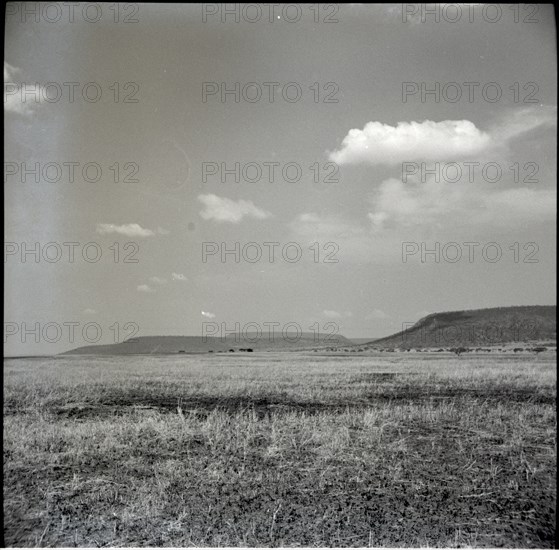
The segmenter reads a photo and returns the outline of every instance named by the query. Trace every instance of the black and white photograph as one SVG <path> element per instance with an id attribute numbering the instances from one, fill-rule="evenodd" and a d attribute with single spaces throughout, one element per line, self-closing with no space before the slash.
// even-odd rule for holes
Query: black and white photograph
<path id="1" fill-rule="evenodd" d="M 4 207 L 3 548 L 556 548 L 557 443 L 556 252 L 557 192 L 557 29 L 554 4 L 414 4 L 8 2 L 4 8 Z"/>

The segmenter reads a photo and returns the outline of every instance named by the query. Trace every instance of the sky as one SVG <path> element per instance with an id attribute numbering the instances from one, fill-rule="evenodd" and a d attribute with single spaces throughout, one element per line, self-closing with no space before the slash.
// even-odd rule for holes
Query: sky
<path id="1" fill-rule="evenodd" d="M 446 4 L 342 5 L 277 5 L 270 17 L 268 4 L 226 4 L 237 13 L 224 13 L 222 4 L 120 4 L 117 14 L 103 3 L 99 13 L 77 7 L 72 19 L 63 4 L 47 3 L 37 12 L 19 3 L 9 3 L 6 19 L 4 76 L 5 316 L 5 355 L 53 354 L 90 343 L 112 343 L 133 335 L 200 335 L 242 328 L 299 326 L 303 332 L 335 330 L 351 339 L 390 335 L 431 312 L 515 305 L 555 305 L 556 133 L 556 41 L 553 7 L 541 4 L 535 14 L 523 4 L 515 11 L 504 5 L 499 15 L 481 4 L 461 5 L 461 17 Z M 430 6 L 439 16 L 421 12 Z"/>

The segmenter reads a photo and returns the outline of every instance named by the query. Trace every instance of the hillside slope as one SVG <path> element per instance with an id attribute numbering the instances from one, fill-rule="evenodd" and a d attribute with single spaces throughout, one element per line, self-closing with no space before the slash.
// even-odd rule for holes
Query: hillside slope
<path id="1" fill-rule="evenodd" d="M 367 348 L 425 348 L 436 347 L 496 345 L 517 342 L 536 342 L 545 340 L 556 341 L 556 306 L 513 306 L 509 307 L 435 313 L 422 318 L 412 326 L 396 334 L 366 343 Z"/>

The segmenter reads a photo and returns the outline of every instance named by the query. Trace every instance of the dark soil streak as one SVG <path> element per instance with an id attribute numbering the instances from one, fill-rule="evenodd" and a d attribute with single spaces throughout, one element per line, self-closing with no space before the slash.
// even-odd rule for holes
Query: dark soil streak
<path id="1" fill-rule="evenodd" d="M 531 388 L 516 388 L 502 389 L 498 392 L 472 388 L 446 388 L 442 391 L 425 388 L 378 386 L 371 385 L 371 391 L 351 402 L 345 401 L 332 401 L 328 402 L 283 400 L 279 398 L 255 398 L 244 396 L 227 397 L 205 396 L 174 397 L 141 395 L 122 395 L 108 396 L 93 403 L 54 403 L 47 405 L 46 410 L 61 418 L 84 419 L 96 417 L 104 418 L 151 410 L 161 413 L 176 413 L 179 406 L 184 414 L 191 413 L 204 418 L 213 411 L 218 410 L 230 413 L 253 413 L 260 419 L 269 414 L 303 413 L 309 415 L 325 413 L 338 413 L 350 410 L 366 409 L 382 403 L 404 404 L 421 401 L 436 403 L 451 400 L 477 400 L 489 403 L 498 403 L 504 401 L 512 403 L 555 404 L 556 397 L 547 393 L 537 393 Z M 5 415 L 20 414 L 26 411 L 7 406 L 4 410 Z M 382 373 L 382 378 L 391 379 L 390 373 Z"/>

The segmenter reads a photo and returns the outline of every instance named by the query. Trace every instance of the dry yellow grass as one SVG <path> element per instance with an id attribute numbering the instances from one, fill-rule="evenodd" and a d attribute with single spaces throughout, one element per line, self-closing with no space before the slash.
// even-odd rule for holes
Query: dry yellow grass
<path id="1" fill-rule="evenodd" d="M 270 353 L 229 356 L 28 359 L 4 361 L 4 479 L 5 543 L 11 546 L 301 546 L 466 546 L 553 547 L 555 498 L 555 353 L 530 356 L 453 357 L 439 354 L 322 356 L 318 354 Z"/>

